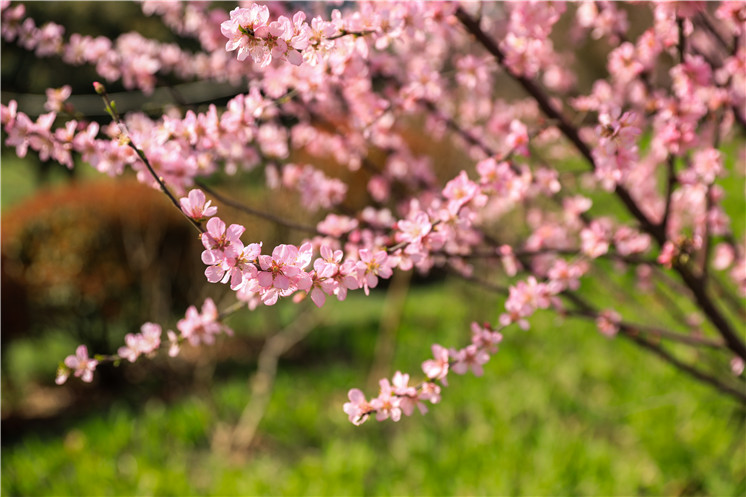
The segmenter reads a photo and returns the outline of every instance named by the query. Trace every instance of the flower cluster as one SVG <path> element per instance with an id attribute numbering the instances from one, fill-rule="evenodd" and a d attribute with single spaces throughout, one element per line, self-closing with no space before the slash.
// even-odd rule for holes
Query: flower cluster
<path id="1" fill-rule="evenodd" d="M 135 334 L 127 334 L 125 337 L 125 346 L 118 349 L 118 355 L 124 359 L 135 362 L 140 355 L 149 355 L 160 347 L 162 330 L 160 325 L 148 322 L 142 325 L 141 329 L 141 333 Z"/>
<path id="2" fill-rule="evenodd" d="M 211 201 L 206 200 L 204 193 L 198 189 L 194 189 L 189 192 L 188 196 L 180 199 L 180 206 L 185 215 L 198 222 L 204 221 L 217 214 L 217 207 L 211 205 Z"/>
<path id="3" fill-rule="evenodd" d="M 89 383 L 93 381 L 94 372 L 99 364 L 105 362 L 112 362 L 116 364 L 123 360 L 134 362 L 141 356 L 153 357 L 165 343 L 169 346 L 168 355 L 174 357 L 179 354 L 181 345 L 185 340 L 194 347 L 201 344 L 212 345 L 215 341 L 215 337 L 221 333 L 232 335 L 232 330 L 220 322 L 220 316 L 214 302 L 209 298 L 204 301 L 201 314 L 193 305 L 189 307 L 184 318 L 177 322 L 178 334 L 171 330 L 167 330 L 167 342 L 162 342 L 162 329 L 160 325 L 149 322 L 142 324 L 140 333 L 134 334 L 130 333 L 125 336 L 125 345 L 118 349 L 117 354 L 111 355 L 96 355 L 94 359 L 89 357 L 88 350 L 84 344 L 77 347 L 75 355 L 68 355 L 62 364 L 58 366 L 56 381 L 58 385 L 65 384 L 71 373 Z"/>
<path id="4" fill-rule="evenodd" d="M 422 369 L 428 379 L 415 386 L 409 384 L 410 376 L 397 371 L 390 382 L 387 378 L 379 380 L 380 391 L 377 397 L 368 401 L 362 391 L 356 388 L 351 389 L 348 393 L 349 402 L 344 404 L 343 409 L 353 424 L 359 425 L 366 421 L 373 412 L 378 422 L 389 418 L 396 422 L 400 420 L 402 415 L 411 416 L 416 407 L 423 415 L 428 411 L 425 402 L 436 404 L 441 400 L 441 386 L 447 386 L 447 375 L 451 371 L 461 375 L 470 370 L 477 376 L 481 376 L 483 372 L 482 365 L 489 361 L 490 355 L 495 354 L 503 335 L 486 324 L 481 325 L 475 322 L 471 326 L 472 335 L 471 344 L 461 349 L 447 349 L 435 343 L 432 347 L 434 358 L 423 362 Z"/>
<path id="5" fill-rule="evenodd" d="M 295 190 L 300 194 L 300 199 L 303 206 L 312 211 L 316 211 L 320 208 L 329 209 L 343 202 L 348 186 L 339 179 L 328 177 L 322 172 L 309 165 L 285 164 L 282 169 L 282 185 L 287 188 Z"/>
<path id="6" fill-rule="evenodd" d="M 63 364 L 58 367 L 56 379 L 56 383 L 60 385 L 64 384 L 68 378 L 72 371 L 76 377 L 80 377 L 84 382 L 92 382 L 93 378 L 93 374 L 97 366 L 99 361 L 94 359 L 89 358 L 87 347 L 84 345 L 78 345 L 75 355 L 70 355 L 66 357 Z"/>
<path id="7" fill-rule="evenodd" d="M 228 51 L 237 50 L 237 60 L 242 61 L 249 57 L 262 66 L 266 66 L 275 58 L 287 61 L 294 65 L 300 65 L 303 61 L 302 51 L 309 47 L 311 43 L 312 29 L 305 21 L 305 13 L 297 12 L 291 20 L 284 16 L 280 16 L 277 20 L 269 22 L 269 8 L 253 3 L 249 8 L 238 7 L 230 12 L 230 19 L 221 24 L 221 32 L 229 40 L 224 48 Z M 313 23 L 318 29 L 317 33 L 327 37 L 333 35 L 336 31 L 333 25 L 316 18 Z"/>
<path id="8" fill-rule="evenodd" d="M 197 311 L 196 306 L 191 306 L 187 309 L 185 317 L 177 322 L 177 327 L 181 334 L 180 337 L 184 338 L 193 346 L 198 346 L 201 342 L 207 345 L 211 345 L 215 342 L 215 337 L 222 332 L 228 335 L 232 335 L 233 331 L 219 321 L 219 314 L 216 306 L 212 299 L 207 298 L 203 304 L 201 313 Z M 172 335 L 169 335 L 171 343 L 174 341 Z M 174 355 L 172 349 L 169 355 Z"/>

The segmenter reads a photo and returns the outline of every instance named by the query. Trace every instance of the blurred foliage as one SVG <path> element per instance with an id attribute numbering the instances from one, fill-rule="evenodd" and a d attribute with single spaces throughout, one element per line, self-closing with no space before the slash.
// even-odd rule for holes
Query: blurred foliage
<path id="1" fill-rule="evenodd" d="M 92 351 L 113 352 L 122 343 L 125 333 L 136 332 L 144 321 L 167 321 L 171 316 L 183 313 L 201 294 L 204 279 L 201 268 L 195 265 L 201 246 L 194 230 L 159 193 L 134 181 L 79 181 L 43 190 L 2 212 L 2 276 L 3 388 L 3 413 L 12 411 L 19 396 L 27 393 L 23 383 L 34 379 L 50 385 L 57 363 L 79 343 L 86 343 Z M 44 351 L 56 351 L 57 358 L 39 353 L 48 363 L 39 370 L 32 365 L 34 361 L 19 359 L 27 349 L 34 354 L 46 340 L 68 345 L 66 352 L 61 346 L 43 347 Z M 9 373 L 9 365 L 18 367 L 19 363 L 27 364 L 21 377 Z"/>
<path id="2" fill-rule="evenodd" d="M 9 305 L 2 317 L 23 322 L 34 316 L 34 326 L 64 328 L 79 331 L 78 339 L 92 339 L 83 330 L 92 316 L 86 310 L 95 308 L 102 322 L 126 321 L 126 327 L 134 327 L 146 316 L 165 317 L 182 310 L 191 297 L 196 277 L 192 262 L 198 257 L 197 235 L 193 230 L 159 193 L 136 182 L 76 182 L 66 187 L 42 192 L 4 214 L 2 236 L 3 284 L 13 285 L 19 289 L 7 296 L 24 302 Z M 5 337 L 11 338 L 23 332 L 23 327 L 6 326 L 4 322 Z M 83 316 L 72 315 L 75 309 L 82 310 Z M 171 295 L 171 301 L 161 301 Z"/>

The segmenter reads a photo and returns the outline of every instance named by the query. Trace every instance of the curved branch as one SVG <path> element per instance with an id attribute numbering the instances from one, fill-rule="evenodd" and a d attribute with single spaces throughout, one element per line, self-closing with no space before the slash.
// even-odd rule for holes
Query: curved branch
<path id="1" fill-rule="evenodd" d="M 147 168 L 151 176 L 155 179 L 161 190 L 171 202 L 174 206 L 197 230 L 200 234 L 205 233 L 205 229 L 202 227 L 201 223 L 190 217 L 182 210 L 181 206 L 163 180 L 155 171 L 143 150 L 134 144 L 131 138 L 126 125 L 122 120 L 115 106 L 109 97 L 104 87 L 99 83 L 93 83 L 97 93 L 101 96 L 104 101 L 107 111 L 119 128 L 127 144 L 137 155 Z"/>
<path id="2" fill-rule="evenodd" d="M 674 356 L 659 345 L 636 335 L 626 332 L 622 335 L 631 340 L 642 347 L 650 351 L 675 367 L 687 373 L 693 377 L 736 399 L 746 405 L 746 389 L 743 388 L 739 389 L 723 383 L 716 378 L 695 368 L 692 366 L 683 362 Z"/>

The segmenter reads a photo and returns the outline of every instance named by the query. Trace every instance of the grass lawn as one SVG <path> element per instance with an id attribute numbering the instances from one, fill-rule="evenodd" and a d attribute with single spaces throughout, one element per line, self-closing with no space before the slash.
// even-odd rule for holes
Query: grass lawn
<path id="1" fill-rule="evenodd" d="M 744 412 L 735 403 L 694 382 L 621 338 L 609 340 L 599 334 L 592 323 L 559 320 L 549 312 L 536 315 L 529 332 L 509 328 L 501 349 L 487 365 L 484 377 L 453 376 L 440 402 L 424 417 L 417 414 L 398 423 L 370 420 L 359 428 L 349 423 L 341 408 L 350 387 L 365 387 L 382 313 L 386 307 L 384 291 L 366 298 L 358 292 L 346 303 L 330 303 L 323 309 L 325 322 L 281 363 L 271 399 L 250 454 L 230 458 L 210 445 L 216 430 L 236 422 L 250 396 L 246 381 L 254 365 L 217 368 L 207 390 L 187 394 L 167 403 L 156 397 L 144 398 L 139 405 L 114 403 L 102 412 L 89 413 L 57 433 L 31 434 L 2 450 L 2 495 L 183 495 L 187 494 L 382 495 L 571 495 L 743 495 L 746 491 Z M 431 342 L 458 347 L 468 339 L 470 319 L 493 319 L 499 311 L 495 302 L 457 281 L 412 288 L 403 308 L 389 371 L 400 369 L 420 378 L 419 364 L 429 356 Z M 267 316 L 265 308 L 231 323 L 240 334 Z"/>

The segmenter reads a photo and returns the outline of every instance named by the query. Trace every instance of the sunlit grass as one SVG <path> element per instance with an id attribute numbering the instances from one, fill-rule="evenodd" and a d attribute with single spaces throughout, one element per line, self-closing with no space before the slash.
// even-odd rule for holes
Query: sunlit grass
<path id="1" fill-rule="evenodd" d="M 369 421 L 359 428 L 350 424 L 341 409 L 348 388 L 365 385 L 384 298 L 381 292 L 367 298 L 354 294 L 345 305 L 329 305 L 327 320 L 302 347 L 301 358 L 282 361 L 272 397 L 251 451 L 244 458 L 231 458 L 210 449 L 215 427 L 236 422 L 249 399 L 247 374 L 214 377 L 208 396 L 191 394 L 168 405 L 154 396 L 137 408 L 117 403 L 101 413 L 92 413 L 59 435 L 26 437 L 21 443 L 3 448 L 2 487 L 3 495 L 61 495 L 306 494 L 396 495 L 435 494 L 581 494 L 585 495 L 682 494 L 736 495 L 744 492 L 744 435 L 743 414 L 733 402 L 692 381 L 622 339 L 609 340 L 599 335 L 592 324 L 573 321 L 562 322 L 548 312 L 537 314 L 530 331 L 506 330 L 504 344 L 487 366 L 484 377 L 454 376 L 443 392 L 443 401 L 423 417 L 417 414 L 398 423 Z M 456 347 L 468 340 L 468 313 L 462 284 L 412 288 L 398 329 L 396 353 L 389 373 L 399 369 L 418 376 L 419 364 L 430 355 L 430 342 Z"/>

